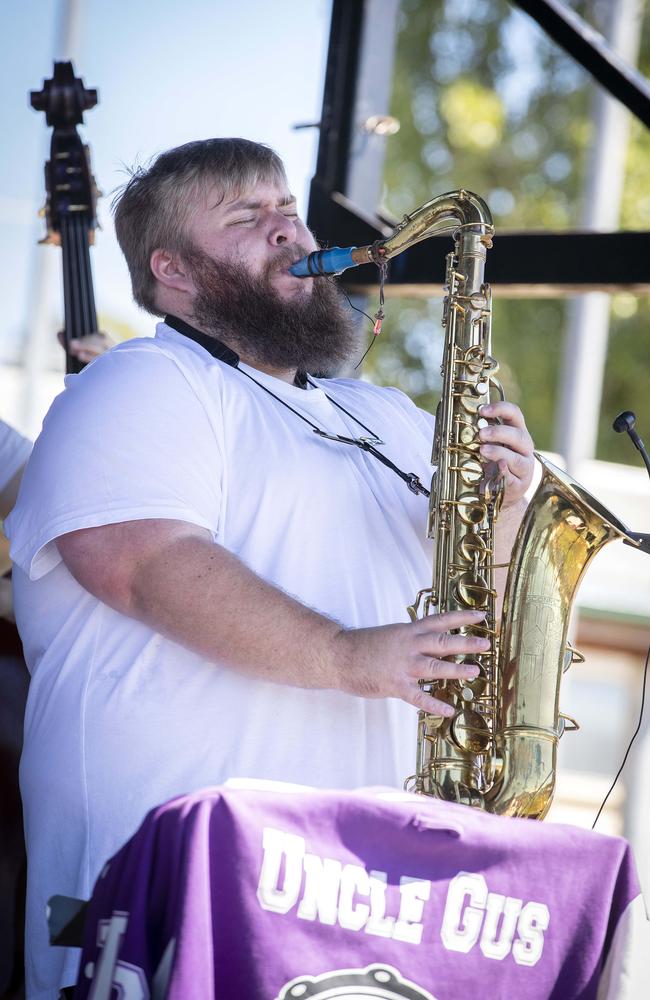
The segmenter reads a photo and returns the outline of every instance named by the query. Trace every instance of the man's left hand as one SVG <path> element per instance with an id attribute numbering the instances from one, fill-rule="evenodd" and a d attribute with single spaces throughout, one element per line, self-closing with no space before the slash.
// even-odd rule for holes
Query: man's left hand
<path id="1" fill-rule="evenodd" d="M 510 402 L 502 401 L 483 405 L 479 415 L 493 421 L 500 421 L 479 429 L 480 456 L 488 462 L 486 471 L 488 476 L 499 475 L 503 477 L 504 489 L 502 508 L 509 508 L 522 499 L 532 480 L 534 466 L 533 441 L 526 427 L 523 415 L 519 407 Z"/>
<path id="2" fill-rule="evenodd" d="M 97 331 L 89 334 L 81 338 L 70 340 L 68 346 L 70 354 L 81 362 L 85 364 L 90 362 L 107 351 L 115 345 L 115 342 L 105 333 Z M 62 347 L 65 347 L 65 340 L 64 331 L 59 331 L 57 337 Z"/>

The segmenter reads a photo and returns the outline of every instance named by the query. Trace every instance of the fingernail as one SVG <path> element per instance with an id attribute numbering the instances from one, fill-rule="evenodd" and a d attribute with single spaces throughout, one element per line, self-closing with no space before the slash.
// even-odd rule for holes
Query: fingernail
<path id="1" fill-rule="evenodd" d="M 445 706 L 441 714 L 446 717 L 451 717 L 456 714 L 456 710 L 451 706 Z"/>
<path id="2" fill-rule="evenodd" d="M 472 667 L 474 668 L 470 668 L 467 672 L 467 677 L 470 678 L 475 678 L 479 676 L 480 671 L 478 667 Z"/>

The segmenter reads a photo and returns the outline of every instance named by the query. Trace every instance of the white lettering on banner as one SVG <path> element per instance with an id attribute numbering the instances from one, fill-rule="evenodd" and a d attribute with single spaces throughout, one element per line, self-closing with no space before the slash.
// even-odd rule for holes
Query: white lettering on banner
<path id="1" fill-rule="evenodd" d="M 441 936 L 444 946 L 449 950 L 467 953 L 478 943 L 488 892 L 487 885 L 482 875 L 474 873 L 461 873 L 452 879 L 448 891 L 441 932 Z M 465 907 L 466 896 L 470 900 Z"/>
<path id="2" fill-rule="evenodd" d="M 550 915 L 548 907 L 542 903 L 530 901 L 523 907 L 518 924 L 519 939 L 513 944 L 513 956 L 518 964 L 523 965 L 534 966 L 541 957 L 544 945 L 544 931 L 549 927 Z"/>
<path id="3" fill-rule="evenodd" d="M 522 906 L 522 900 L 512 897 L 490 892 L 488 892 L 486 914 L 480 944 L 481 951 L 486 957 L 497 960 L 503 960 L 510 953 L 514 936 Z M 499 922 L 502 916 L 500 935 L 498 932 Z"/>
<path id="4" fill-rule="evenodd" d="M 449 887 L 441 930 L 441 936 L 444 946 L 449 950 L 467 953 L 480 941 L 481 952 L 489 959 L 503 960 L 510 953 L 518 965 L 534 966 L 541 958 L 544 942 L 544 932 L 550 923 L 550 914 L 547 905 L 531 901 L 524 905 L 522 900 L 489 891 L 485 878 L 479 873 L 461 872 L 452 879 Z M 513 941 L 515 933 L 519 936 Z"/>
<path id="5" fill-rule="evenodd" d="M 387 905 L 386 894 L 388 877 L 387 873 L 372 870 L 370 874 L 370 916 L 365 928 L 366 933 L 381 937 L 391 938 L 394 929 L 395 917 L 385 915 Z"/>
<path id="6" fill-rule="evenodd" d="M 400 882 L 400 906 L 399 915 L 394 928 L 393 937 L 398 940 L 414 944 L 421 944 L 423 932 L 422 922 L 425 902 L 430 899 L 431 883 L 427 880 L 421 880 L 402 875 Z"/>
<path id="7" fill-rule="evenodd" d="M 404 876 L 400 880 L 400 906 L 398 916 L 387 914 L 387 872 L 368 871 L 361 866 L 307 853 L 304 838 L 266 826 L 263 831 L 263 858 L 257 890 L 257 897 L 262 909 L 287 915 L 297 905 L 297 918 L 332 926 L 337 923 L 345 929 L 416 944 L 422 941 L 422 920 L 424 905 L 430 894 L 430 882 Z"/>
<path id="8" fill-rule="evenodd" d="M 307 920 L 316 920 L 325 925 L 335 925 L 337 920 L 337 904 L 342 866 L 340 862 L 327 858 L 322 859 L 315 855 L 305 853 L 302 859 L 305 876 L 305 886 L 303 896 L 297 912 L 298 917 Z"/>
<path id="9" fill-rule="evenodd" d="M 370 914 L 370 908 L 368 904 L 359 900 L 355 901 L 356 896 L 370 897 L 370 881 L 367 871 L 359 866 L 352 864 L 346 864 L 342 868 L 338 908 L 338 918 L 341 927 L 348 930 L 359 931 L 366 925 Z"/>
<path id="10" fill-rule="evenodd" d="M 271 828 L 265 827 L 263 831 L 263 859 L 257 892 L 257 897 L 263 909 L 281 913 L 288 913 L 296 903 L 301 888 L 305 842 L 302 837 Z M 281 870 L 284 859 L 284 878 L 282 886 L 279 885 Z"/>
<path id="11" fill-rule="evenodd" d="M 125 912 L 115 911 L 109 920 L 99 920 L 97 930 L 97 943 L 101 951 L 99 959 L 95 967 L 91 964 L 86 969 L 86 975 L 93 980 L 88 996 L 90 1000 L 109 1000 L 113 994 L 113 988 L 117 989 L 120 1000 L 149 1000 L 149 991 L 144 974 L 141 969 L 129 963 L 118 960 L 120 945 L 128 924 L 129 914 Z"/>
<path id="12" fill-rule="evenodd" d="M 263 831 L 263 856 L 256 896 L 263 910 L 288 915 L 294 908 L 299 919 L 342 928 L 416 945 L 423 942 L 425 905 L 431 896 L 431 882 L 405 875 L 399 879 L 399 910 L 397 916 L 388 912 L 388 874 L 307 852 L 305 838 L 266 826 Z M 449 883 L 440 934 L 444 947 L 448 950 L 467 954 L 478 945 L 483 955 L 490 960 L 502 961 L 511 955 L 517 964 L 532 967 L 541 959 L 544 945 L 544 931 L 549 927 L 550 913 L 545 904 L 491 892 L 481 873 L 459 872 Z"/>

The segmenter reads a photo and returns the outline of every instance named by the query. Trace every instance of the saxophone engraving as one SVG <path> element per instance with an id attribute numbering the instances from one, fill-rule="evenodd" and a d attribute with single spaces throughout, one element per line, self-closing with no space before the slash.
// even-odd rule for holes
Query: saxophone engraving
<path id="1" fill-rule="evenodd" d="M 433 472 L 427 532 L 434 542 L 433 584 L 418 593 L 409 611 L 412 618 L 454 610 L 484 609 L 485 623 L 461 628 L 463 633 L 489 637 L 490 649 L 470 659 L 479 664 L 479 676 L 473 681 L 419 681 L 422 688 L 439 694 L 457 709 L 453 719 L 419 711 L 415 773 L 405 781 L 406 789 L 481 808 L 497 814 L 542 819 L 550 809 L 555 783 L 557 744 L 564 731 L 578 726 L 558 709 L 562 672 L 582 658 L 566 641 L 574 595 L 590 561 L 603 546 L 616 537 L 639 544 L 623 523 L 571 478 L 536 453 L 542 468 L 542 478 L 525 514 L 512 551 L 501 618 L 497 621 L 497 596 L 494 585 L 494 532 L 502 494 L 501 481 L 489 481 L 479 451 L 480 405 L 504 397 L 491 349 L 491 298 L 484 276 L 487 250 L 492 246 L 493 225 L 488 207 L 479 196 L 461 189 L 438 196 L 407 216 L 387 239 L 365 247 L 317 251 L 295 265 L 292 273 L 317 276 L 371 261 L 380 264 L 452 223 L 455 247 L 447 257 L 443 322 L 445 337 L 442 365 L 443 389 L 437 412 L 432 456 Z"/>

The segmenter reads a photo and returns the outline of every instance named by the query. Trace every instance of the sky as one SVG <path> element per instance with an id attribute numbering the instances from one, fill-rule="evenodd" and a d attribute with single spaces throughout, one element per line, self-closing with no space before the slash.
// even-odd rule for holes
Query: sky
<path id="1" fill-rule="evenodd" d="M 43 164 L 48 155 L 51 130 L 46 127 L 44 114 L 30 109 L 28 91 L 41 89 L 44 78 L 51 77 L 54 58 L 61 58 L 61 27 L 67 11 L 73 10 L 79 30 L 73 50 L 74 70 L 88 88 L 97 87 L 100 103 L 87 113 L 79 134 L 90 144 L 93 171 L 103 196 L 98 208 L 101 229 L 91 252 L 98 313 L 104 325 L 126 326 L 141 335 L 153 332 L 152 319 L 132 305 L 127 272 L 114 236 L 110 212 L 111 192 L 126 180 L 125 166 L 145 162 L 158 152 L 193 139 L 219 135 L 238 135 L 268 143 L 282 155 L 302 212 L 306 212 L 308 185 L 314 170 L 318 136 L 317 129 L 293 130 L 294 124 L 319 120 L 332 0 L 283 0 L 272 4 L 261 0 L 154 0 L 25 0 L 0 4 L 0 37 L 4 39 L 0 71 L 0 126 L 5 153 L 0 163 L 0 287 L 5 315 L 0 345 L 0 361 L 18 360 L 28 325 L 42 322 L 55 331 L 62 316 L 60 250 L 36 245 L 44 233 L 44 221 L 36 216 L 44 201 Z M 60 348 L 47 342 L 48 364 L 60 361 Z"/>

